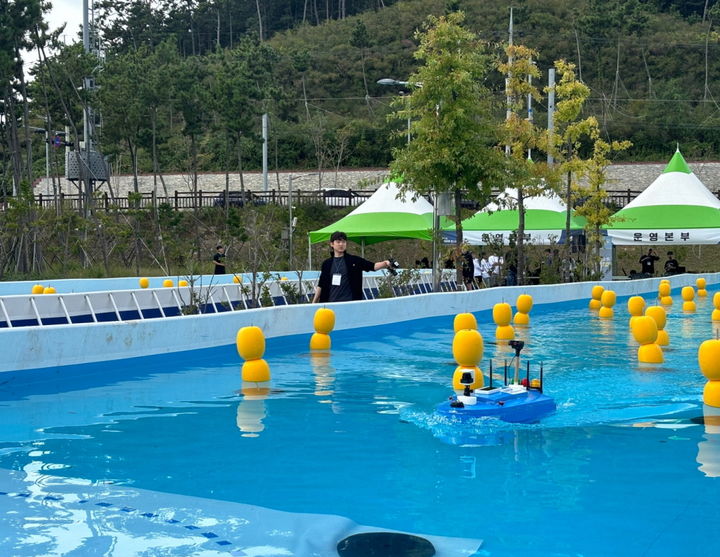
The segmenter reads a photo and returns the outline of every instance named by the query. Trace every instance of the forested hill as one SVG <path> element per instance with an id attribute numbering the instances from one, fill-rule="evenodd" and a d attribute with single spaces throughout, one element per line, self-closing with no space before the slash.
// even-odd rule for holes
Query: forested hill
<path id="1" fill-rule="evenodd" d="M 99 147 L 110 159 L 116 172 L 153 171 L 258 169 L 261 161 L 260 114 L 270 114 L 270 165 L 281 168 L 315 168 L 387 166 L 393 146 L 402 145 L 404 122 L 387 120 L 390 99 L 402 89 L 377 85 L 378 78 L 408 79 L 414 69 L 415 34 L 429 15 L 459 9 L 466 13 L 466 26 L 497 46 L 498 57 L 507 38 L 510 5 L 514 13 L 514 41 L 539 50 L 538 64 L 545 75 L 555 59 L 564 58 L 576 64 L 578 76 L 592 88 L 592 99 L 585 112 L 597 115 L 608 138 L 632 140 L 634 146 L 623 157 L 636 160 L 667 160 L 678 142 L 687 158 L 716 160 L 720 141 L 720 34 L 720 7 L 716 1 L 614 0 L 532 0 L 483 2 L 475 0 L 204 0 L 99 0 L 95 1 L 96 43 L 104 55 L 100 61 L 82 55 L 82 45 L 44 45 L 47 61 L 37 68 L 27 92 L 32 123 L 40 128 L 48 118 L 56 130 L 68 126 L 72 139 L 82 139 L 82 103 L 86 98 L 97 110 Z M 22 88 L 15 83 L 13 96 L 5 83 L 5 110 L 21 116 Z M 14 146 L 6 126 L 1 165 L 9 169 Z M 498 118 L 502 118 L 503 76 L 497 73 L 489 78 L 499 101 Z M 92 75 L 97 89 L 78 96 L 77 89 L 84 75 Z M 33 159 L 35 176 L 44 174 L 45 162 L 39 146 Z M 535 104 L 535 121 L 545 123 L 545 103 Z M 38 38 L 26 32 L 30 45 Z"/>

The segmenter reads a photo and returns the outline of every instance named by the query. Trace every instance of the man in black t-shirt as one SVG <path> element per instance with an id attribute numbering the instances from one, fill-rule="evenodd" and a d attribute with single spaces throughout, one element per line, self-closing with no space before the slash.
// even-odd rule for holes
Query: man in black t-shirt
<path id="1" fill-rule="evenodd" d="M 680 267 L 678 261 L 674 257 L 672 250 L 667 253 L 668 258 L 664 265 L 664 270 L 666 276 L 678 274 L 681 272 Z M 684 273 L 684 267 L 682 271 Z"/>
<path id="2" fill-rule="evenodd" d="M 361 257 L 352 255 L 346 252 L 347 244 L 347 236 L 344 232 L 336 231 L 331 236 L 330 243 L 333 253 L 332 257 L 328 258 L 322 264 L 320 277 L 315 292 L 313 303 L 322 302 L 335 302 L 357 300 L 363 300 L 362 281 L 362 275 L 363 271 L 379 270 L 390 266 L 390 262 L 387 260 L 374 263 Z"/>
<path id="3" fill-rule="evenodd" d="M 639 260 L 641 267 L 641 272 L 649 277 L 655 275 L 654 262 L 659 260 L 659 256 L 657 256 L 652 248 L 650 248 L 647 254 L 643 255 Z"/>
<path id="4" fill-rule="evenodd" d="M 224 247 L 219 244 L 216 248 L 216 252 L 213 257 L 213 259 L 215 266 L 214 270 L 214 274 L 226 274 L 225 253 Z"/>

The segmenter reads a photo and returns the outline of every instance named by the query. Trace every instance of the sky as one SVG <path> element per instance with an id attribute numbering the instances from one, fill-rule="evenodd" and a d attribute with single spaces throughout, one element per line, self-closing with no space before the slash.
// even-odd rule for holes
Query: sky
<path id="1" fill-rule="evenodd" d="M 82 9 L 83 5 L 83 0 L 51 0 L 53 7 L 48 16 L 48 22 L 52 30 L 57 29 L 62 23 L 67 23 L 65 31 L 65 42 L 72 42 L 76 37 L 82 23 L 83 17 Z"/>

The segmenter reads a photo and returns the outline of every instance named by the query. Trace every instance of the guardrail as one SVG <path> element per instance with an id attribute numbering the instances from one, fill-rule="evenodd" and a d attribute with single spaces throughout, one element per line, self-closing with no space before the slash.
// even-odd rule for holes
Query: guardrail
<path id="1" fill-rule="evenodd" d="M 272 205 L 287 206 L 289 198 L 288 191 L 272 190 L 265 192 L 251 192 L 247 190 L 244 194 L 234 191 L 229 192 L 205 191 L 192 192 L 176 190 L 169 196 L 157 195 L 153 192 L 129 193 L 125 196 L 112 196 L 105 192 L 93 199 L 94 209 L 107 211 L 114 210 L 124 211 L 150 208 L 157 209 L 161 204 L 176 210 L 191 210 L 215 207 L 223 208 L 227 206 L 234 207 Z M 292 202 L 299 205 L 318 204 L 340 208 L 358 206 L 368 199 L 375 190 L 333 190 L 307 191 L 300 190 L 292 192 Z M 62 207 L 76 211 L 82 211 L 85 203 L 84 196 L 78 193 L 61 193 L 57 196 L 46 194 L 36 194 L 33 198 L 36 205 L 43 208 L 55 208 Z M 616 209 L 624 207 L 639 195 L 641 191 L 626 189 L 609 189 L 605 201 L 606 206 Z M 480 204 L 465 198 L 462 203 L 464 209 L 478 210 L 481 208 Z M 0 199 L 0 209 L 6 210 L 9 198 L 4 197 Z M 720 198 L 720 192 L 714 192 L 715 197 Z"/>
<path id="2" fill-rule="evenodd" d="M 250 296 L 250 286 L 241 284 L 227 284 L 62 294 L 15 295 L 0 297 L 0 328 L 119 322 L 230 312 L 258 308 L 310 303 L 314 294 L 315 281 L 280 280 L 260 283 L 256 297 Z M 431 274 L 419 272 L 413 280 L 397 284 L 383 276 L 364 276 L 363 292 L 366 300 L 432 293 Z M 459 290 L 450 273 L 444 273 L 439 290 L 446 292 Z"/>

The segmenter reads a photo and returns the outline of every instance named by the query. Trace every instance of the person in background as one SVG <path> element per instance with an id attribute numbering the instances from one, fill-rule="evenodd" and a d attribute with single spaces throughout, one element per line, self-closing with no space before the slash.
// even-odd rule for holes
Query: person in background
<path id="1" fill-rule="evenodd" d="M 666 253 L 668 258 L 664 265 L 664 271 L 666 276 L 678 274 L 680 271 L 680 267 L 678 261 L 674 257 L 672 250 Z"/>
<path id="2" fill-rule="evenodd" d="M 473 257 L 473 279 L 477 289 L 483 286 L 481 261 L 479 257 Z M 484 254 L 481 255 L 484 257 Z"/>
<path id="3" fill-rule="evenodd" d="M 500 284 L 501 272 L 503 263 L 503 259 L 493 253 L 488 258 L 488 264 L 490 268 L 490 282 L 491 286 L 497 286 Z"/>
<path id="4" fill-rule="evenodd" d="M 657 256 L 652 248 L 649 248 L 647 254 L 642 255 L 639 261 L 641 265 L 641 273 L 649 277 L 654 276 L 655 272 L 655 266 L 654 268 L 655 261 L 659 261 L 659 256 Z"/>
<path id="5" fill-rule="evenodd" d="M 357 300 L 363 300 L 363 272 L 389 268 L 391 264 L 389 260 L 380 261 L 375 263 L 360 257 L 347 253 L 347 235 L 340 231 L 336 231 L 331 234 L 330 243 L 332 255 L 322 263 L 320 275 L 312 303 L 323 302 L 337 302 Z"/>
<path id="6" fill-rule="evenodd" d="M 215 263 L 214 274 L 217 275 L 222 274 L 226 274 L 225 251 L 224 247 L 221 245 L 216 245 L 216 252 L 213 257 L 214 265 Z"/>
<path id="7" fill-rule="evenodd" d="M 462 262 L 462 270 L 463 282 L 467 290 L 471 290 L 474 289 L 474 282 L 473 278 L 474 272 L 473 256 L 471 251 L 467 250 L 462 252 L 461 256 Z"/>

